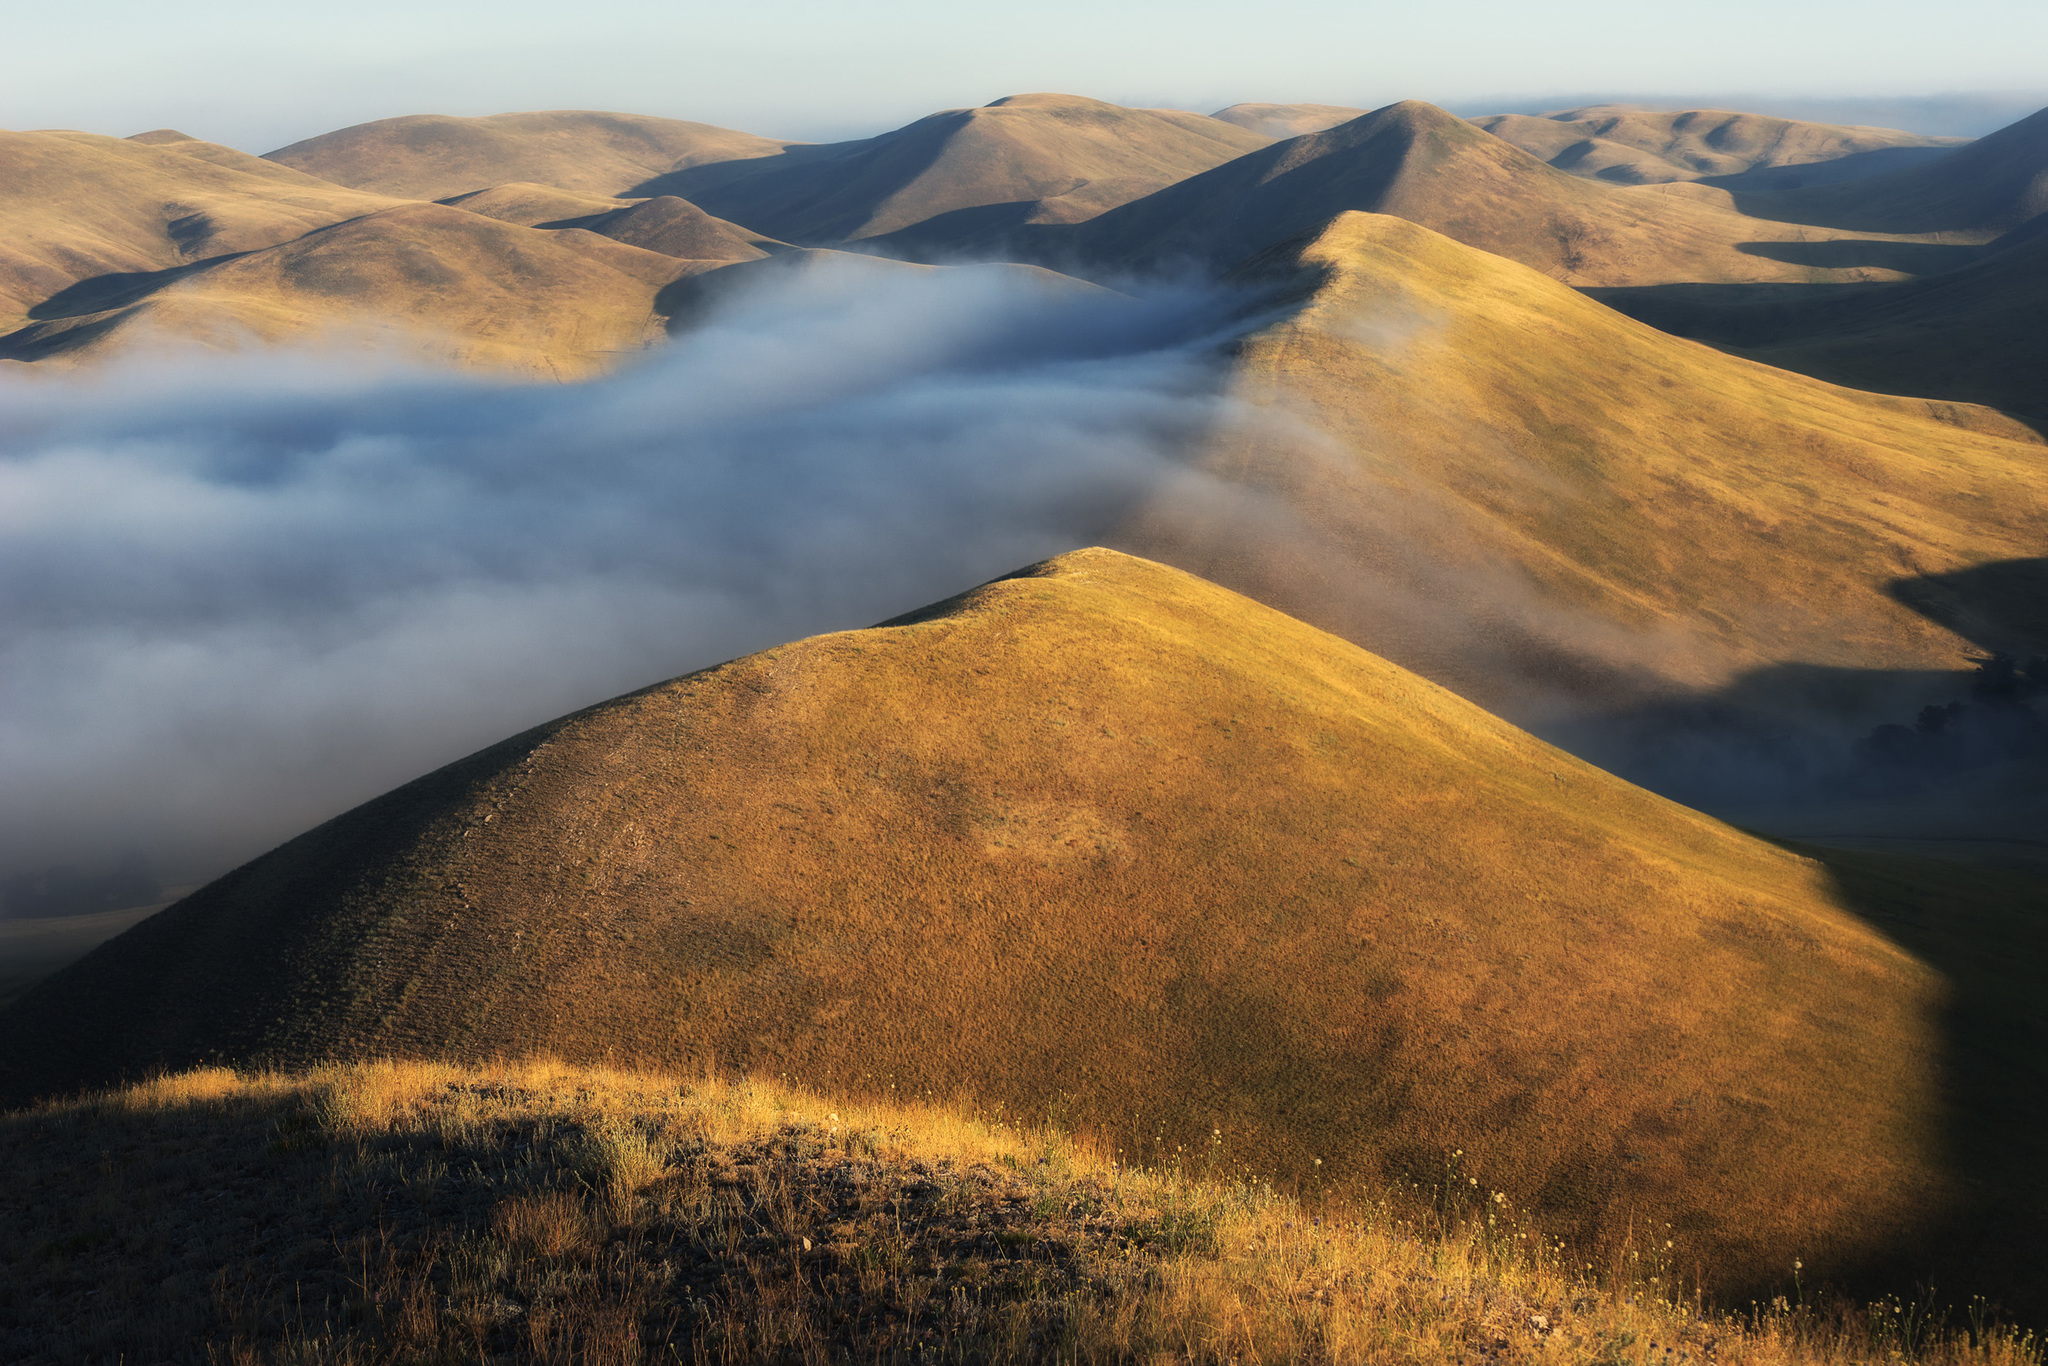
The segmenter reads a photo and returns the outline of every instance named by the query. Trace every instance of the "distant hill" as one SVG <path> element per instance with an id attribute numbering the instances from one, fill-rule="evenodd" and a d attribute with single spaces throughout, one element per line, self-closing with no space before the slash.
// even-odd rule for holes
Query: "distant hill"
<path id="1" fill-rule="evenodd" d="M 1759 240 L 1775 230 L 1739 213 L 1729 193 L 1693 184 L 1617 187 L 1558 171 L 1512 144 L 1430 105 L 1410 100 L 1332 128 L 1269 146 L 1066 230 L 1042 233 L 1042 259 L 1058 265 L 1064 252 L 1101 270 L 1158 270 L 1191 263 L 1225 267 L 1351 210 L 1391 214 L 1580 285 L 1654 284 L 1678 280 L 1829 279 L 1828 263 L 1813 257 L 1811 228 L 1798 231 L 1799 248 L 1785 251 Z M 1889 269 L 1878 242 L 1861 247 L 1844 266 Z"/>
<path id="2" fill-rule="evenodd" d="M 6 340 L 15 358 L 61 355 L 80 360 L 137 341 L 187 340 L 213 346 L 319 340 L 344 344 L 360 342 L 472 367 L 559 378 L 587 376 L 663 335 L 655 301 L 660 290 L 685 274 L 733 259 L 689 263 L 580 230 L 541 231 L 438 205 L 418 203 L 387 209 L 192 272 L 166 272 L 131 285 L 137 293 L 108 307 L 38 323 Z"/>
<path id="3" fill-rule="evenodd" d="M 1770 195 L 1747 195 L 1740 201 L 1744 211 L 1760 218 L 1869 232 L 1965 234 L 1980 240 L 2013 230 L 2048 211 L 2048 108 L 1929 163 L 1884 175 Z"/>
<path id="4" fill-rule="evenodd" d="M 1192 577 L 1103 550 L 1060 557 L 880 627 L 798 642 L 618 698 L 515 737 L 333 820 L 182 901 L 32 990 L 0 1017 L 0 1058 L 10 1098 L 205 1059 L 248 1065 L 394 1055 L 473 1060 L 532 1054 L 779 1076 L 854 1092 L 946 1095 L 1019 1114 L 1053 1113 L 1141 1161 L 1161 1156 L 1346 1190 L 1404 1175 L 1504 1190 L 1550 1231 L 1612 1246 L 1632 1227 L 1683 1240 L 1684 1264 L 1726 1290 L 1777 1280 L 1796 1256 L 1814 1280 L 1887 1269 L 1946 1274 L 1941 1253 L 1903 1243 L 1988 1201 L 2036 1212 L 2032 1188 L 1975 1188 L 1940 1136 L 1956 1116 L 1938 1073 L 1946 980 L 1878 932 L 1824 867 L 1619 782 L 1367 652 Z"/>
<path id="5" fill-rule="evenodd" d="M 1626 185 L 1709 179 L 1722 183 L 1740 177 L 1749 185 L 1769 178 L 1744 174 L 1802 168 L 1775 177 L 1780 187 L 1877 173 L 1940 157 L 1966 139 L 1924 136 L 1895 130 L 1831 125 L 1720 110 L 1661 111 L 1626 105 L 1597 105 L 1534 116 L 1495 114 L 1472 122 L 1563 171 Z"/>
<path id="6" fill-rule="evenodd" d="M 60 315 L 89 301 L 74 294 L 115 297 L 129 283 L 121 277 L 170 269 L 289 241 L 315 229 L 393 206 L 398 201 L 337 186 L 225 147 L 193 141 L 165 130 L 134 140 L 71 132 L 0 132 L 0 336 L 39 317 Z"/>
<path id="7" fill-rule="evenodd" d="M 686 168 L 639 185 L 634 194 L 679 194 L 712 213 L 781 239 L 810 245 L 887 238 L 911 251 L 926 238 L 953 251 L 995 242 L 1021 226 L 1083 220 L 1268 144 L 1269 137 L 1186 111 L 1132 109 L 1069 95 L 1029 94 L 1007 97 L 984 107 L 940 112 L 878 137 L 735 164 Z"/>
<path id="8" fill-rule="evenodd" d="M 1366 109 L 1313 103 L 1276 104 L 1268 103 L 1239 103 L 1217 111 L 1209 117 L 1234 124 L 1269 138 L 1283 139 L 1324 130 L 1368 113 Z"/>
<path id="9" fill-rule="evenodd" d="M 1203 466 L 1240 495 L 1234 501 L 1201 489 L 1164 498 L 1117 543 L 1177 564 L 1343 634 L 1524 722 L 1671 693 L 1710 698 L 1744 670 L 1792 662 L 1842 671 L 1825 705 L 1880 720 L 1914 700 L 1909 679 L 1891 701 L 1885 671 L 1961 669 L 1979 646 L 1896 598 L 1892 584 L 1919 575 L 2039 556 L 2048 536 L 2043 442 L 2023 425 L 1982 408 L 1857 393 L 1723 354 L 1639 324 L 1538 272 L 1390 216 L 1350 214 L 1245 266 L 1238 283 L 1268 290 L 1269 321 L 1232 345 L 1227 391 L 1247 407 L 1211 441 Z"/>
<path id="10" fill-rule="evenodd" d="M 696 122 L 593 111 L 551 111 L 466 118 L 425 114 L 387 119 L 326 133 L 268 153 L 266 159 L 344 185 L 400 197 L 439 200 L 513 182 L 529 182 L 602 195 L 622 194 L 652 176 L 705 163 L 774 156 L 794 144 Z"/>

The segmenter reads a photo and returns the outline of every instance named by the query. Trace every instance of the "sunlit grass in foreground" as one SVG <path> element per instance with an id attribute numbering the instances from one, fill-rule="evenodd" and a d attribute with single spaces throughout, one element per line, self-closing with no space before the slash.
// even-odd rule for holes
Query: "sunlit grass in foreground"
<path id="1" fill-rule="evenodd" d="M 1440 1184 L 1370 1200 L 1327 1192 L 1296 1199 L 1230 1173 L 1227 1135 L 1152 1170 L 1118 1164 L 1052 1129 L 927 1105 L 835 1103 L 768 1082 L 696 1082 L 534 1063 L 472 1070 L 373 1062 L 284 1077 L 203 1070 L 0 1118 L 0 1153 L 13 1177 L 0 1204 L 0 1355 L 11 1361 L 313 1362 L 995 1360 L 1668 1363 L 2039 1362 L 2038 1339 L 1908 1305 L 1785 1302 L 1720 1314 L 1687 1294 L 1671 1244 L 1657 1236 L 1596 1269 L 1526 1229 L 1510 1202 L 1459 1174 L 1453 1153 Z"/>

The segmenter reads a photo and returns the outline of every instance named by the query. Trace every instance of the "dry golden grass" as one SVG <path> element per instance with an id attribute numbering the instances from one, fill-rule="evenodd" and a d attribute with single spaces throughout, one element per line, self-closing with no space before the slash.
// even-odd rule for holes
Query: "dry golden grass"
<path id="1" fill-rule="evenodd" d="M 2039 1342 L 1968 1313 L 1946 1317 L 1918 1304 L 1785 1301 L 1723 1314 L 1695 1297 L 1655 1230 L 1595 1268 L 1544 1242 L 1500 1193 L 1468 1185 L 1453 1154 L 1430 1187 L 1294 1200 L 1231 1178 L 1219 1148 L 1150 1170 L 1110 1160 L 1052 1128 L 913 1102 L 846 1104 L 766 1081 L 696 1081 L 536 1063 L 464 1071 L 424 1064 L 363 1063 L 290 1076 L 207 1069 L 0 1117 L 0 1148 L 12 1175 L 0 1197 L 0 1347 L 10 1361 L 215 1363 L 896 1361 L 1612 1363 L 1634 1366 L 1831 1366 L 1878 1361 L 1949 1366 L 2034 1366 Z"/>
<path id="2" fill-rule="evenodd" d="M 1276 104 L 1251 102 L 1235 104 L 1213 113 L 1211 117 L 1234 124 L 1265 136 L 1281 139 L 1324 130 L 1368 113 L 1366 109 L 1313 103 Z"/>
<path id="3" fill-rule="evenodd" d="M 399 197 L 437 200 L 521 181 L 605 196 L 624 194 L 643 181 L 681 167 L 775 155 L 794 144 L 695 122 L 595 111 L 546 111 L 469 118 L 429 115 L 392 118 L 336 130 L 274 151 L 265 159 L 343 185 Z"/>
<path id="4" fill-rule="evenodd" d="M 1929 237 L 1817 226 L 1814 219 L 1754 217 L 1726 190 L 1693 183 L 1618 185 L 1568 174 L 1472 124 L 1425 103 L 1407 100 L 1327 130 L 1252 152 L 1062 231 L 1044 233 L 1048 260 L 1063 250 L 1098 267 L 1150 272 L 1193 260 L 1224 268 L 1293 237 L 1318 230 L 1341 212 L 1390 214 L 1579 286 L 1637 286 L 1679 282 L 1825 281 L 1899 278 Z M 1989 240 L 1998 230 L 1959 224 L 1939 238 L 1946 243 Z M 1814 244 L 1854 237 L 1860 244 L 1852 261 L 1831 259 Z"/>
<path id="5" fill-rule="evenodd" d="M 185 342 L 225 348 L 308 341 L 371 347 L 386 355 L 410 355 L 471 368 L 544 378 L 585 379 L 664 335 L 655 300 L 662 286 L 715 263 L 682 261 L 580 230 L 543 231 L 440 205 L 412 204 L 371 214 L 191 273 L 119 308 L 39 324 L 16 335 L 15 344 L 76 362 L 96 360 L 118 349 Z"/>
<path id="6" fill-rule="evenodd" d="M 1011 96 L 977 108 L 940 111 L 877 137 L 796 155 L 683 171 L 642 187 L 641 193 L 665 192 L 682 196 L 725 218 L 789 241 L 823 245 L 893 234 L 958 249 L 1025 224 L 1060 224 L 1083 220 L 1264 146 L 1271 139 L 1226 122 L 1183 111 L 1127 108 L 1077 96 L 1037 93 Z"/>
<path id="7" fill-rule="evenodd" d="M 2019 423 L 1982 408 L 1858 393 L 1722 354 L 1624 318 L 1537 272 L 1386 215 L 1349 214 L 1247 268 L 1246 280 L 1294 288 L 1290 308 L 1235 349 L 1230 390 L 1253 414 L 1217 436 L 1205 465 L 1250 499 L 1163 503 L 1118 540 L 1338 631 L 1489 705 L 1540 714 L 1543 684 L 1583 693 L 1713 688 L 1744 668 L 1795 662 L 1853 669 L 1962 668 L 1976 647 L 1892 597 L 1893 582 L 1994 561 L 2037 558 L 2048 544 L 2041 438 Z"/>
<path id="8" fill-rule="evenodd" d="M 1589 1247 L 1612 1245 L 1645 1218 L 1679 1227 L 1689 1257 L 1723 1288 L 1768 1283 L 1799 1257 L 1823 1274 L 1911 1276 L 1950 1266 L 1951 1234 L 1985 1201 L 2024 1211 L 2038 1203 L 2005 1179 L 1981 1188 L 1951 1162 L 1941 976 L 1863 921 L 1824 867 L 1622 783 L 1354 646 L 1166 567 L 1095 550 L 1059 558 L 897 625 L 801 641 L 599 706 L 507 742 L 330 823 L 164 912 L 26 996 L 4 1016 L 0 1053 L 13 1094 L 42 1093 L 160 1064 L 399 1055 L 477 1060 L 535 1052 L 669 1069 L 781 1073 L 838 1095 L 908 1088 L 1046 1115 L 1150 1163 L 1224 1132 L 1233 1160 L 1278 1182 L 1375 1188 L 1426 1169 L 1451 1146 L 1549 1231 Z"/>
<path id="9" fill-rule="evenodd" d="M 1812 165 L 1901 148 L 1924 149 L 1954 147 L 1967 139 L 1924 136 L 1892 129 L 1833 125 L 1721 110 L 1663 111 L 1624 105 L 1599 105 L 1559 111 L 1538 116 L 1502 115 L 1478 118 L 1472 122 L 1559 169 L 1620 184 L 1643 184 L 1737 175 L 1758 169 Z"/>
<path id="10" fill-rule="evenodd" d="M 277 245 L 321 227 L 394 206 L 394 199 L 348 189 L 212 144 L 185 142 L 161 145 L 79 132 L 0 132 L 0 337 L 29 323 L 29 311 L 57 297 L 59 314 L 108 306 L 85 299 L 63 302 L 64 290 L 97 277 L 164 270 L 220 255 Z"/>

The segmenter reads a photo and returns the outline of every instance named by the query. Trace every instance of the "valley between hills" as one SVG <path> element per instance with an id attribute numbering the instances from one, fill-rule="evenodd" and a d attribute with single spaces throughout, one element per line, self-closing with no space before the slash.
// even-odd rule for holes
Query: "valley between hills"
<path id="1" fill-rule="evenodd" d="M 501 394 L 612 383 L 776 302 L 838 291 L 893 327 L 913 285 L 994 290 L 1027 321 L 958 361 L 960 386 L 1044 359 L 1103 376 L 1133 355 L 1176 358 L 1163 470 L 1063 496 L 1060 552 L 978 584 L 588 703 L 415 777 L 189 889 L 60 893 L 14 868 L 0 926 L 0 1143 L 59 1203 L 0 1200 L 5 1354 L 25 1360 L 593 1360 L 854 1358 L 1737 1362 L 2038 1360 L 2048 1103 L 2048 110 L 1973 141 L 1711 111 L 1604 106 L 1466 120 L 1431 106 L 1238 105 L 1207 115 L 1027 93 L 843 144 L 792 143 L 690 122 L 590 111 L 385 119 L 254 155 L 176 133 L 0 132 L 0 379 L 8 396 L 279 354 L 473 377 Z M 123 1315 L 92 1296 L 162 1282 L 178 1308 Z M 1075 390 L 1045 388 L 1016 421 L 1053 420 Z"/>

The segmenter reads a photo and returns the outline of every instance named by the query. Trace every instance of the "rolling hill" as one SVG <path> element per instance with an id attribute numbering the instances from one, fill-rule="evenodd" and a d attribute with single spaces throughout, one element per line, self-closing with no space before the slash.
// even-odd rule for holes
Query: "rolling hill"
<path id="1" fill-rule="evenodd" d="M 295 1065 L 330 1057 L 530 1055 L 772 1075 L 845 1092 L 935 1093 L 1082 1126 L 1141 1162 L 1207 1152 L 1220 1166 L 1345 1191 L 1402 1176 L 1483 1180 L 1584 1246 L 1669 1222 L 1680 1260 L 1726 1290 L 1773 1281 L 1798 1256 L 1813 1277 L 1949 1271 L 1946 1234 L 1987 1200 L 2038 1229 L 2040 1196 L 2001 1167 L 1958 1168 L 1947 1139 L 1968 1101 L 1944 1089 L 1943 978 L 1871 927 L 1829 869 L 1617 781 L 1359 648 L 1187 575 L 1100 549 L 1067 555 L 873 629 L 804 640 L 615 699 L 513 738 L 339 817 L 191 896 L 32 990 L 0 1018 L 10 1098 L 208 1059 Z M 2037 1084 L 2022 1064 L 1986 1084 Z M 2031 1274 L 2008 1258 L 2002 1285 Z"/>
<path id="2" fill-rule="evenodd" d="M 1680 281 L 1824 280 L 1836 266 L 1891 273 L 1914 268 L 1927 244 L 1868 240 L 1838 262 L 1816 257 L 1811 242 L 1829 230 L 1802 227 L 1792 250 L 1756 240 L 1785 230 L 1743 215 L 1728 192 L 1691 184 L 1616 186 L 1561 172 L 1505 141 L 1428 104 L 1409 100 L 1330 129 L 1267 147 L 1065 230 L 1041 230 L 1041 259 L 1058 266 L 1065 253 L 1102 271 L 1155 271 L 1180 265 L 1227 266 L 1351 210 L 1396 215 L 1468 244 L 1583 285 L 1642 285 Z"/>
<path id="3" fill-rule="evenodd" d="M 1971 265 L 1916 281 L 1778 291 L 1675 286 L 1640 290 L 1596 291 L 1602 302 L 1675 334 L 1708 341 L 1769 364 L 1858 388 L 1983 404 L 2003 410 L 2048 432 L 2048 338 L 2040 324 L 2048 305 L 2048 234 L 2016 235 L 2013 246 L 1990 252 Z"/>
<path id="4" fill-rule="evenodd" d="M 236 151 L 162 132 L 127 140 L 75 132 L 0 132 L 0 336 L 35 320 L 82 308 L 98 297 L 117 298 L 135 277 L 284 243 L 315 229 L 394 206 L 394 199 L 347 189 Z"/>
<path id="5" fill-rule="evenodd" d="M 1830 125 L 1721 110 L 1660 111 L 1625 105 L 1598 105 L 1532 116 L 1496 114 L 1472 122 L 1561 170 L 1624 185 L 1710 179 L 1722 184 L 1795 188 L 1800 184 L 1875 174 L 1937 159 L 1966 139 L 1922 136 L 1897 130 Z"/>
<path id="6" fill-rule="evenodd" d="M 1214 112 L 1210 117 L 1234 124 L 1271 139 L 1283 139 L 1324 130 L 1364 115 L 1369 111 L 1355 107 L 1308 103 L 1281 104 L 1265 103 L 1238 103 Z"/>
<path id="7" fill-rule="evenodd" d="M 1660 695 L 1711 696 L 1746 670 L 1801 662 L 1838 681 L 1815 691 L 1844 714 L 1889 722 L 1926 681 L 1899 672 L 1958 670 L 1979 653 L 1974 641 L 1900 601 L 1892 585 L 1977 564 L 2035 559 L 2048 547 L 2041 438 L 1988 409 L 1855 392 L 1730 356 L 1646 327 L 1529 268 L 1389 216 L 1350 214 L 1247 265 L 1236 278 L 1280 312 L 1233 345 L 1229 389 L 1244 416 L 1216 434 L 1203 465 L 1226 488 L 1163 497 L 1116 544 L 1181 566 L 1329 628 L 1526 724 Z M 1819 706 L 1814 697 L 1785 698 L 1790 710 Z"/>
<path id="8" fill-rule="evenodd" d="M 881 238 L 890 250 L 914 254 L 925 243 L 950 253 L 991 247 L 1025 225 L 1079 221 L 1266 145 L 1270 139 L 1237 126 L 1184 111 L 1132 109 L 1065 94 L 1025 94 L 1000 99 L 984 107 L 944 111 L 871 139 L 804 150 L 801 155 L 679 170 L 643 184 L 634 193 L 681 195 L 709 212 L 778 238 L 811 246 Z"/>
<path id="9" fill-rule="evenodd" d="M 373 345 L 384 353 L 411 353 L 445 363 L 548 378 L 587 377 L 663 335 L 655 300 L 661 289 L 695 270 L 713 269 L 735 257 L 688 263 L 579 229 L 546 232 L 439 205 L 417 203 L 380 211 L 193 271 L 167 271 L 131 283 L 131 295 L 107 306 L 37 323 L 6 340 L 16 358 L 63 357 L 75 363 L 130 345 L 182 341 L 225 347 L 294 341 Z"/>
<path id="10" fill-rule="evenodd" d="M 342 185 L 403 198 L 440 200 L 514 182 L 528 182 L 597 195 L 617 195 L 654 176 L 700 164 L 775 156 L 795 144 L 695 122 L 595 111 L 550 111 L 468 118 L 428 115 L 393 118 L 337 130 L 269 152 L 266 159 Z"/>
<path id="11" fill-rule="evenodd" d="M 1878 176 L 1774 194 L 1745 195 L 1740 200 L 1743 211 L 1760 218 L 1869 232 L 1950 234 L 1950 238 L 1984 241 L 2013 230 L 2048 211 L 2048 108 L 1929 163 Z"/>

